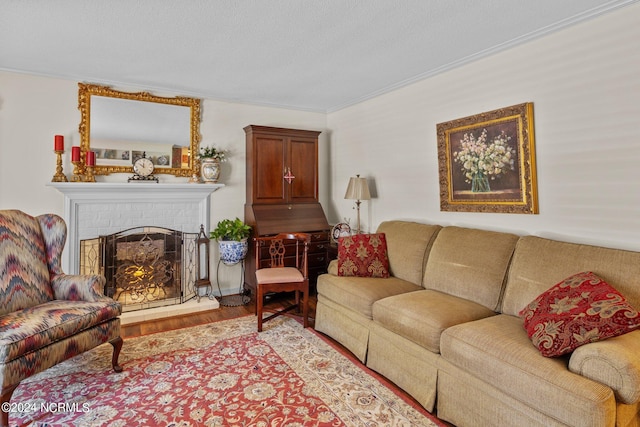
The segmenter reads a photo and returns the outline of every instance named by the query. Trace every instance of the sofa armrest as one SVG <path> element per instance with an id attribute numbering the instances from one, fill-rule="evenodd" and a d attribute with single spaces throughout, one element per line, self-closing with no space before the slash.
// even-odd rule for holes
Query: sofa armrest
<path id="1" fill-rule="evenodd" d="M 640 329 L 620 336 L 597 342 L 591 343 L 578 347 L 571 356 L 569 363 L 569 370 L 575 373 L 608 386 L 613 389 L 617 400 L 625 404 L 634 404 L 640 401 L 640 360 L 638 356 L 640 352 Z"/>
<path id="2" fill-rule="evenodd" d="M 55 299 L 62 300 L 82 301 L 93 302 L 106 298 L 104 295 L 104 288 L 106 281 L 105 276 L 95 275 L 72 275 L 62 274 L 55 277 L 51 283 L 54 293 Z"/>
<path id="3" fill-rule="evenodd" d="M 337 259 L 333 259 L 335 260 L 331 260 L 328 267 L 328 274 L 335 275 L 333 276 L 338 276 L 338 263 Z"/>

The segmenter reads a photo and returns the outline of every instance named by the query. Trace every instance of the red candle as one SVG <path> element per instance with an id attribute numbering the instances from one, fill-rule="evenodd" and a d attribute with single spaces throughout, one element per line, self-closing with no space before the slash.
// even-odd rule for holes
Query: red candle
<path id="1" fill-rule="evenodd" d="M 64 139 L 63 135 L 55 135 L 54 142 L 54 150 L 57 151 L 64 151 Z"/>
<path id="2" fill-rule="evenodd" d="M 71 157 L 71 161 L 74 162 L 79 162 L 80 160 L 80 147 L 78 146 L 72 146 Z"/>
<path id="3" fill-rule="evenodd" d="M 88 151 L 86 154 L 86 165 L 89 166 L 95 166 L 95 152 L 91 151 Z"/>

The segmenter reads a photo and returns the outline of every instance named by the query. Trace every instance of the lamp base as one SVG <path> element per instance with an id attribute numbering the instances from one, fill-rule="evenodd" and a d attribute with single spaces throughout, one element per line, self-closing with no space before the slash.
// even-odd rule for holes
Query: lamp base
<path id="1" fill-rule="evenodd" d="M 360 207 L 361 201 L 359 200 L 356 201 L 357 217 L 356 230 L 356 234 L 361 234 L 360 212 Z"/>

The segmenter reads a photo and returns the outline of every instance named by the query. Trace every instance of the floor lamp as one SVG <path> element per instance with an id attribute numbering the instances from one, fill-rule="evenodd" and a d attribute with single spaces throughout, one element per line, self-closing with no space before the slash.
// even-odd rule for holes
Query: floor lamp
<path id="1" fill-rule="evenodd" d="M 348 186 L 345 196 L 345 199 L 351 199 L 356 200 L 357 218 L 357 229 L 356 234 L 360 234 L 360 208 L 361 200 L 370 200 L 371 198 L 368 185 L 366 178 L 360 178 L 359 174 L 355 177 L 351 177 Z"/>

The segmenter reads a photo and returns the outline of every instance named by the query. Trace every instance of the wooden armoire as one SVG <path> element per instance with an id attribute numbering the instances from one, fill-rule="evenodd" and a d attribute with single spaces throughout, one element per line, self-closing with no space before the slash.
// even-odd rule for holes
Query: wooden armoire
<path id="1" fill-rule="evenodd" d="M 312 240 L 309 252 L 309 271 L 310 283 L 313 289 L 318 275 L 326 271 L 329 242 L 329 225 L 318 199 L 318 131 L 302 130 L 250 125 L 244 128 L 246 135 L 246 189 L 245 222 L 252 226 L 253 237 L 272 235 L 287 231 L 296 232 L 306 232 L 311 234 Z M 245 281 L 253 292 L 255 288 L 255 245 L 251 242 L 246 260 Z"/>

